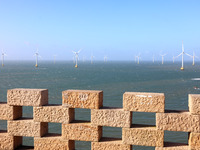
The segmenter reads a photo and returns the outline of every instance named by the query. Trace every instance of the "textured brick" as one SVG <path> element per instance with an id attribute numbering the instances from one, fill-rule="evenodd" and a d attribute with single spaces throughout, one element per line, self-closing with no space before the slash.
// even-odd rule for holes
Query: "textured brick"
<path id="1" fill-rule="evenodd" d="M 157 130 L 156 127 L 148 127 L 142 126 L 136 125 L 138 126 L 134 126 L 131 128 L 122 128 L 122 140 L 124 144 L 138 145 L 145 146 L 153 146 L 162 147 L 164 143 L 164 131 L 160 130 Z"/>
<path id="2" fill-rule="evenodd" d="M 200 115 L 200 94 L 190 94 L 188 95 L 188 99 L 189 103 L 188 101 L 189 107 L 189 109 L 190 113 L 195 114 L 196 114 Z"/>
<path id="3" fill-rule="evenodd" d="M 48 104 L 48 90 L 46 89 L 12 89 L 7 91 L 7 101 L 9 105 L 16 106 L 40 106 Z"/>
<path id="4" fill-rule="evenodd" d="M 189 138 L 189 145 L 191 148 L 192 149 L 199 149 L 200 150 L 200 133 L 190 133 Z"/>
<path id="5" fill-rule="evenodd" d="M 156 147 L 155 150 L 191 150 L 189 146 L 185 144 L 176 143 L 172 143 L 166 142 L 164 143 L 164 147 Z"/>
<path id="6" fill-rule="evenodd" d="M 64 123 L 66 124 L 72 121 L 73 119 L 74 121 L 74 110 L 73 108 L 69 108 L 61 106 L 50 105 L 48 106 L 34 107 L 33 111 L 34 113 L 34 121 L 37 122 L 47 122 Z"/>
<path id="7" fill-rule="evenodd" d="M 101 109 L 95 109 L 91 110 L 91 121 L 92 125 L 100 126 L 104 126 L 119 127 L 130 127 L 131 125 L 132 115 L 131 115 L 132 113 L 128 111 L 124 111 L 123 109 L 115 108 L 103 108 Z"/>
<path id="8" fill-rule="evenodd" d="M 103 104 L 103 91 L 99 91 L 81 90 L 67 90 L 62 92 L 62 99 L 63 105 L 64 105 L 70 108 L 82 108 L 95 109 L 99 109 Z"/>
<path id="9" fill-rule="evenodd" d="M 20 120 L 8 121 L 8 131 L 9 135 L 16 136 L 21 136 L 36 137 L 40 137 L 47 133 L 48 131 L 48 123 L 46 123 L 34 122 L 33 120 L 29 119 L 23 119 L 25 120 Z"/>
<path id="10" fill-rule="evenodd" d="M 0 133 L 0 149 L 3 150 L 12 150 L 21 145 L 22 143 L 22 137 L 16 137 L 8 135 L 8 133 Z"/>
<path id="11" fill-rule="evenodd" d="M 156 116 L 156 125 L 158 129 L 164 130 L 175 131 L 192 132 L 200 132 L 200 116 L 198 115 L 192 115 L 188 112 L 182 111 L 166 111 L 166 113 L 157 113 Z"/>
<path id="12" fill-rule="evenodd" d="M 20 118 L 22 115 L 22 107 L 20 106 L 10 106 L 6 103 L 0 103 L 0 120 L 12 120 Z"/>
<path id="13" fill-rule="evenodd" d="M 132 148 L 132 146 L 131 145 L 123 144 L 121 139 L 115 139 L 107 138 L 103 138 L 99 141 L 101 142 L 92 142 L 91 146 L 91 150 L 131 150 Z"/>
<path id="14" fill-rule="evenodd" d="M 93 141 L 95 142 L 100 140 L 102 133 L 102 127 L 92 126 L 91 127 L 91 123 L 87 122 L 81 122 L 81 123 L 77 121 L 69 124 L 62 124 L 62 137 L 65 139 L 71 140 L 88 141 Z"/>
<path id="15" fill-rule="evenodd" d="M 149 93 L 131 92 L 125 92 L 123 96 L 123 106 L 124 110 L 128 111 L 145 112 L 164 112 L 165 104 L 165 97 L 163 93 Z"/>
<path id="16" fill-rule="evenodd" d="M 34 150 L 71 150 L 75 149 L 75 145 L 74 141 L 65 140 L 60 137 L 62 136 L 53 136 L 55 135 L 49 136 L 50 135 L 40 138 L 34 138 Z"/>

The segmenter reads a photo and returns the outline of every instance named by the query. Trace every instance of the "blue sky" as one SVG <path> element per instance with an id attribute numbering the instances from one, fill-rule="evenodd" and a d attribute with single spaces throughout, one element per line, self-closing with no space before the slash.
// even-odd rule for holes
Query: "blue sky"
<path id="1" fill-rule="evenodd" d="M 35 51 L 38 48 L 43 60 L 53 59 L 53 55 L 57 55 L 57 59 L 62 60 L 71 60 L 73 56 L 72 50 L 77 51 L 81 48 L 80 59 L 84 56 L 86 59 L 90 59 L 92 52 L 96 60 L 103 60 L 104 55 L 107 55 L 110 60 L 134 60 L 135 55 L 141 54 L 142 60 L 151 60 L 154 54 L 157 60 L 162 58 L 158 55 L 167 53 L 166 59 L 171 60 L 173 55 L 178 55 L 181 51 L 181 45 L 183 40 L 186 53 L 192 54 L 194 50 L 196 55 L 200 57 L 200 0 L 156 0 L 152 1 L 146 0 L 125 0 L 121 1 L 117 0 L 78 0 L 74 1 L 62 0 L 51 1 L 28 0 L 0 0 L 0 48 L 4 50 L 7 55 L 6 59 L 29 60 L 33 60 Z"/>

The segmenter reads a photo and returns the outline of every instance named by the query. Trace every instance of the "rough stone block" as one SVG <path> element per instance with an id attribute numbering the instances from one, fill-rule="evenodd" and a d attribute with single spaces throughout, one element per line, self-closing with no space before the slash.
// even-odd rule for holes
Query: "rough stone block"
<path id="1" fill-rule="evenodd" d="M 91 150 L 132 150 L 132 146 L 131 145 L 123 144 L 121 139 L 104 138 L 103 138 L 98 142 L 92 142 L 91 146 Z"/>
<path id="2" fill-rule="evenodd" d="M 91 121 L 92 125 L 99 126 L 103 126 L 120 127 L 128 127 L 130 128 L 132 121 L 132 113 L 129 111 L 124 111 L 123 109 L 117 108 L 103 108 L 99 109 L 92 109 L 91 112 Z"/>
<path id="3" fill-rule="evenodd" d="M 191 149 L 199 149 L 200 150 L 200 133 L 192 133 L 194 132 L 190 133 L 189 138 L 189 145 Z"/>
<path id="4" fill-rule="evenodd" d="M 16 106 L 40 106 L 48 104 L 48 90 L 46 89 L 12 89 L 7 91 L 7 101 L 9 105 Z"/>
<path id="5" fill-rule="evenodd" d="M 99 141 L 102 135 L 102 127 L 95 126 L 91 126 L 91 123 L 87 122 L 81 122 L 81 123 L 78 121 L 68 124 L 62 124 L 62 137 L 65 139 L 70 140 L 87 141 L 92 141 L 96 142 Z"/>
<path id="6" fill-rule="evenodd" d="M 122 128 L 122 140 L 124 144 L 138 145 L 145 146 L 153 146 L 162 147 L 164 144 L 164 131 L 160 130 L 157 130 L 156 127 L 152 127 L 148 126 L 148 127 L 137 125 L 136 127 L 136 125 L 131 128 Z"/>
<path id="7" fill-rule="evenodd" d="M 188 97 L 189 103 L 188 101 L 189 107 L 189 109 L 190 113 L 195 114 L 196 114 L 200 115 L 200 94 L 190 94 L 188 95 L 189 99 Z"/>
<path id="8" fill-rule="evenodd" d="M 17 119 L 21 117 L 22 117 L 22 107 L 20 106 L 10 106 L 6 103 L 0 103 L 0 120 L 12 120 Z"/>
<path id="9" fill-rule="evenodd" d="M 165 97 L 163 93 L 149 93 L 131 92 L 125 92 L 123 96 L 123 106 L 124 110 L 128 111 L 145 112 L 164 112 L 165 104 Z"/>
<path id="10" fill-rule="evenodd" d="M 192 115 L 188 112 L 184 111 L 166 111 L 166 113 L 156 113 L 156 125 L 158 129 L 162 130 L 175 131 L 192 132 L 200 132 L 200 115 Z"/>
<path id="11" fill-rule="evenodd" d="M 8 130 L 9 135 L 16 136 L 21 136 L 36 137 L 40 137 L 47 133 L 48 131 L 48 123 L 34 122 L 33 120 L 29 119 L 22 119 L 24 120 L 20 120 L 8 121 L 8 126 L 7 124 Z"/>
<path id="12" fill-rule="evenodd" d="M 95 109 L 99 109 L 103 104 L 103 91 L 99 91 L 85 90 L 67 90 L 62 92 L 62 99 L 63 105 L 68 107 L 71 108 L 82 108 Z"/>
<path id="13" fill-rule="evenodd" d="M 22 137 L 16 137 L 8 135 L 8 133 L 0 133 L 0 149 L 3 150 L 12 150 L 21 145 L 22 143 Z"/>
<path id="14" fill-rule="evenodd" d="M 185 144 L 179 143 L 175 143 L 165 142 L 164 145 L 164 147 L 156 147 L 155 150 L 191 150 L 189 146 Z"/>
<path id="15" fill-rule="evenodd" d="M 49 136 L 50 135 L 40 138 L 34 138 L 34 150 L 71 150 L 75 149 L 75 142 L 73 141 L 65 140 L 60 137 L 62 136 L 55 136 L 53 135 Z"/>
<path id="16" fill-rule="evenodd" d="M 72 108 L 62 107 L 64 106 L 47 105 L 49 106 L 34 107 L 33 111 L 34 113 L 34 121 L 37 122 L 48 122 L 63 123 L 67 124 L 73 120 L 74 120 L 74 109 Z"/>

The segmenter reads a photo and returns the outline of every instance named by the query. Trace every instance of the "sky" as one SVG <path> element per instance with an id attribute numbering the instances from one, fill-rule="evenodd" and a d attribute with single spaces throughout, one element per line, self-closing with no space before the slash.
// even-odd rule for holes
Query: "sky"
<path id="1" fill-rule="evenodd" d="M 103 60 L 104 55 L 108 56 L 108 60 L 123 60 L 134 61 L 136 55 L 140 55 L 142 60 L 152 60 L 154 54 L 156 60 L 161 60 L 160 54 L 167 54 L 164 59 L 172 61 L 172 57 L 181 53 L 182 40 L 186 52 L 192 55 L 194 51 L 197 56 L 200 57 L 200 0 L 194 0 L 131 0 L 62 0 L 50 1 L 30 0 L 0 0 L 0 47 L 7 55 L 4 59 L 11 60 L 35 60 L 34 53 L 38 50 L 42 60 L 52 60 L 55 54 L 57 60 L 73 60 L 73 55 L 72 51 L 77 51 L 81 49 L 79 59 L 85 58 L 89 60 L 91 55 L 95 56 L 95 60 Z M 192 59 L 186 56 L 186 59 L 190 60 Z M 180 60 L 181 58 L 176 59 Z"/>

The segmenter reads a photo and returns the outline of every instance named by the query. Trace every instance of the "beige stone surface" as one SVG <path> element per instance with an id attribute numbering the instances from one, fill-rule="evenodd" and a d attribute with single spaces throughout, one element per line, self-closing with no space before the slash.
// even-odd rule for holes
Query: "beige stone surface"
<path id="1" fill-rule="evenodd" d="M 195 114 L 196 114 L 200 115 L 200 94 L 189 94 L 188 97 L 188 104 L 190 113 Z"/>
<path id="2" fill-rule="evenodd" d="M 48 90 L 46 89 L 12 89 L 7 91 L 7 101 L 9 105 L 16 106 L 40 106 L 48 104 Z"/>
<path id="3" fill-rule="evenodd" d="M 145 146 L 153 146 L 162 147 L 164 144 L 164 131 L 160 130 L 157 130 L 156 127 L 152 127 L 148 126 L 148 127 L 136 125 L 131 128 L 122 128 L 122 140 L 124 144 L 138 145 Z"/>
<path id="4" fill-rule="evenodd" d="M 156 125 L 158 129 L 163 130 L 175 131 L 192 132 L 200 132 L 200 115 L 191 115 L 189 112 L 185 111 L 166 111 L 166 113 L 156 113 Z"/>
<path id="5" fill-rule="evenodd" d="M 200 150 L 200 133 L 192 133 L 194 132 L 190 133 L 189 138 L 189 145 L 191 148 L 192 149 L 199 149 Z"/>
<path id="6" fill-rule="evenodd" d="M 123 109 L 117 108 L 104 108 L 106 107 L 99 109 L 92 109 L 91 112 L 91 121 L 92 125 L 98 126 L 102 126 L 119 127 L 130 127 L 132 122 L 132 113 L 129 111 L 124 111 Z"/>
<path id="7" fill-rule="evenodd" d="M 85 90 L 67 90 L 62 92 L 62 99 L 63 105 L 68 107 L 71 108 L 82 108 L 95 109 L 99 109 L 103 104 L 103 91 L 99 91 Z"/>
<path id="8" fill-rule="evenodd" d="M 20 106 L 10 106 L 6 103 L 0 103 L 0 120 L 12 120 L 20 118 L 22 115 L 22 107 Z"/>
<path id="9" fill-rule="evenodd" d="M 156 147 L 155 150 L 191 150 L 189 146 L 185 144 L 177 143 L 171 143 L 167 142 L 163 144 L 166 146 L 162 147 Z"/>
<path id="10" fill-rule="evenodd" d="M 3 150 L 12 150 L 21 145 L 22 143 L 22 137 L 16 137 L 8 135 L 8 133 L 0 133 L 0 149 Z"/>
<path id="11" fill-rule="evenodd" d="M 73 120 L 74 120 L 74 108 L 69 108 L 59 105 L 55 106 L 57 105 L 47 105 L 49 106 L 34 107 L 33 109 L 34 117 L 33 117 L 35 122 L 48 122 L 63 123 L 67 124 Z"/>
<path id="12" fill-rule="evenodd" d="M 75 148 L 75 142 L 73 141 L 65 140 L 60 137 L 62 136 L 57 136 L 51 135 L 53 136 L 47 136 L 40 138 L 34 138 L 34 150 L 74 150 Z"/>
<path id="13" fill-rule="evenodd" d="M 123 144 L 121 139 L 104 138 L 103 138 L 98 142 L 92 142 L 91 146 L 91 150 L 132 150 L 132 146 L 131 145 Z"/>
<path id="14" fill-rule="evenodd" d="M 16 136 L 21 136 L 36 137 L 40 137 L 47 133 L 48 131 L 48 123 L 34 122 L 33 120 L 29 119 L 22 119 L 24 120 L 20 120 L 8 121 L 8 122 L 7 126 L 9 135 Z"/>
<path id="15" fill-rule="evenodd" d="M 163 93 L 151 93 L 133 92 L 125 92 L 123 96 L 123 109 L 127 111 L 145 112 L 164 112 L 165 106 L 165 97 Z"/>
<path id="16" fill-rule="evenodd" d="M 77 121 L 69 124 L 62 124 L 62 137 L 65 139 L 70 140 L 87 141 L 95 141 L 93 142 L 99 141 L 102 135 L 102 127 L 95 126 L 91 126 L 91 123 L 87 122 L 81 122 Z"/>

